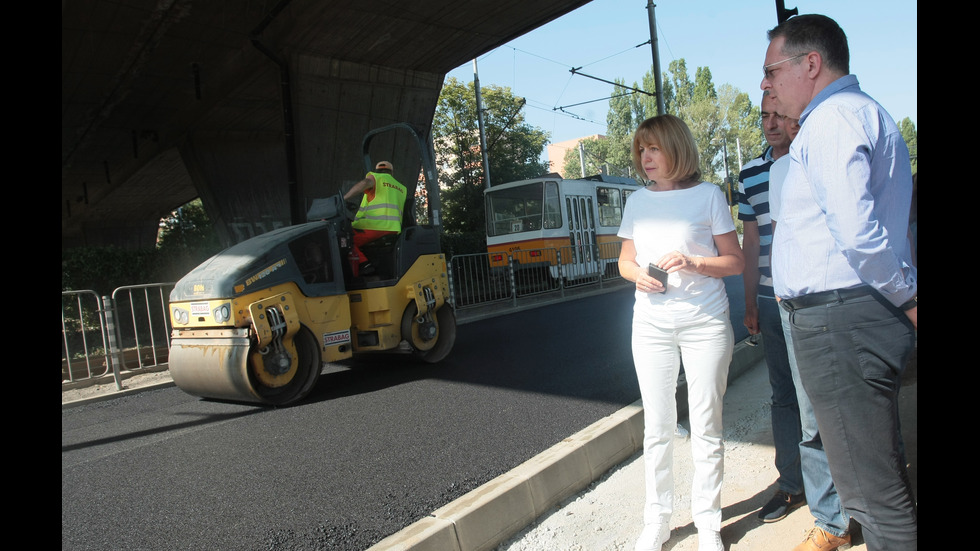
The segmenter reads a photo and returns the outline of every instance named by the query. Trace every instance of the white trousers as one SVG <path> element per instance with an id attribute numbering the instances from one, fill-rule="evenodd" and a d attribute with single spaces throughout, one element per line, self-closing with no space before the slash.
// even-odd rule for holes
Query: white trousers
<path id="1" fill-rule="evenodd" d="M 632 351 L 644 409 L 644 440 L 643 444 L 646 484 L 645 523 L 669 523 L 673 507 L 673 442 L 677 419 L 675 391 L 682 357 L 686 380 L 694 469 L 691 501 L 693 522 L 697 528 L 719 531 L 721 527 L 721 491 L 724 459 L 722 409 L 734 344 L 733 331 L 726 311 L 723 315 L 692 325 L 673 328 L 655 326 L 634 316 L 632 331 Z"/>

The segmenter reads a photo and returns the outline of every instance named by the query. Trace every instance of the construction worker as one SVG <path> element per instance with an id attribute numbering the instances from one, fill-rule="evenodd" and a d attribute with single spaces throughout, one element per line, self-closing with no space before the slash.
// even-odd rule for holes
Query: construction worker
<path id="1" fill-rule="evenodd" d="M 371 275 L 375 270 L 361 250 L 362 246 L 390 234 L 398 234 L 401 230 L 404 207 L 408 189 L 392 176 L 393 167 L 389 161 L 379 161 L 374 172 L 368 172 L 366 176 L 344 194 L 344 200 L 361 193 L 364 193 L 352 225 L 354 231 L 352 256 L 356 256 L 356 262 L 352 261 L 352 271 L 354 277 Z"/>

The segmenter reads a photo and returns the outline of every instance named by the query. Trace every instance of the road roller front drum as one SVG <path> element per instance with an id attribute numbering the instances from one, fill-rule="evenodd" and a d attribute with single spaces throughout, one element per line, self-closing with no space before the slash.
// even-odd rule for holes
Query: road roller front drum
<path id="1" fill-rule="evenodd" d="M 250 350 L 248 368 L 249 382 L 254 391 L 264 402 L 276 405 L 285 405 L 301 399 L 307 395 L 315 385 L 321 370 L 321 361 L 320 350 L 316 339 L 308 328 L 302 326 L 292 337 L 274 341 L 270 346 L 262 350 Z"/>

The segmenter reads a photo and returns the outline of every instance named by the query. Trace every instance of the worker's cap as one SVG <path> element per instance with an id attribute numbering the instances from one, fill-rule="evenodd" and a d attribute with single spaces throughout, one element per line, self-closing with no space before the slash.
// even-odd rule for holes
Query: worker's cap
<path id="1" fill-rule="evenodd" d="M 386 169 L 392 172 L 393 168 L 390 162 L 386 161 L 379 161 L 376 166 L 376 170 Z"/>

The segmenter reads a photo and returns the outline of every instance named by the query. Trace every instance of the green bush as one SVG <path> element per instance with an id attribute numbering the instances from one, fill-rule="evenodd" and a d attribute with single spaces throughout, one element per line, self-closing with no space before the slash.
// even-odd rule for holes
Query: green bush
<path id="1" fill-rule="evenodd" d="M 222 249 L 213 227 L 198 198 L 175 210 L 163 220 L 157 246 L 153 249 L 131 250 L 112 246 L 76 248 L 62 251 L 62 291 L 92 290 L 102 296 L 110 293 L 118 287 L 145 284 L 175 282 L 202 262 Z"/>
<path id="2" fill-rule="evenodd" d="M 482 232 L 447 232 L 442 235 L 441 240 L 442 250 L 447 256 L 447 260 L 458 254 L 471 254 L 485 252 L 487 251 L 486 242 L 486 235 Z"/>
<path id="3" fill-rule="evenodd" d="M 74 248 L 62 251 L 62 290 L 92 290 L 101 296 L 109 294 L 115 289 L 122 286 L 158 283 L 175 282 L 192 269 L 217 252 L 214 248 L 209 248 L 126 250 L 115 246 Z"/>

